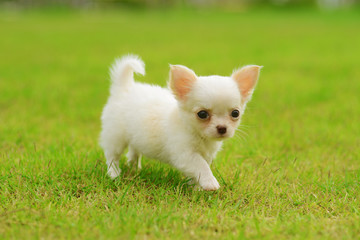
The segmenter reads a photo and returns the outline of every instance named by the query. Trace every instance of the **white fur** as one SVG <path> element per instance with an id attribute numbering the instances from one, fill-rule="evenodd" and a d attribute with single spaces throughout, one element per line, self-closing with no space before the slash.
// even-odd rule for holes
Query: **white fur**
<path id="1" fill-rule="evenodd" d="M 238 109 L 242 115 L 246 104 L 242 103 L 242 98 L 236 82 L 230 77 L 211 76 L 205 77 L 198 77 L 192 86 L 186 100 L 177 100 L 171 90 L 151 85 L 134 82 L 133 72 L 144 75 L 144 64 L 137 56 L 127 56 L 115 61 L 110 71 L 112 83 L 110 90 L 110 96 L 102 114 L 102 130 L 100 138 L 100 143 L 104 151 L 108 167 L 108 173 L 112 179 L 120 175 L 119 162 L 120 155 L 128 146 L 128 163 L 141 167 L 140 160 L 141 154 L 156 159 L 173 166 L 191 178 L 205 190 L 217 190 L 220 186 L 211 171 L 210 166 L 222 144 L 222 140 L 232 136 L 240 122 L 240 118 L 234 119 L 230 116 L 232 109 Z M 204 109 L 212 113 L 210 120 L 206 123 L 197 117 L 197 112 Z M 220 134 L 216 126 L 225 126 L 228 131 L 224 134 Z"/>

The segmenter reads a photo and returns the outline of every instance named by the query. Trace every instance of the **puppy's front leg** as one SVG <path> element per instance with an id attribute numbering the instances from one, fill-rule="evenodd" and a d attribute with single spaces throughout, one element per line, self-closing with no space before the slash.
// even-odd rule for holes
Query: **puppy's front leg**
<path id="1" fill-rule="evenodd" d="M 211 169 L 206 161 L 201 155 L 197 154 L 181 154 L 173 163 L 174 166 L 181 171 L 187 176 L 193 178 L 204 190 L 209 191 L 213 191 L 219 189 L 220 187 L 219 183 L 213 175 Z"/>

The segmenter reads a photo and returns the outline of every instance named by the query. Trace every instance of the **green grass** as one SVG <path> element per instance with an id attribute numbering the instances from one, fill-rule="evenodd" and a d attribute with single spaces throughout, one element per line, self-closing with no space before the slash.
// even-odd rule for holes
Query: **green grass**
<path id="1" fill-rule="evenodd" d="M 360 237 L 360 126 L 359 122 L 360 110 L 360 45 L 359 12 L 341 12 L 319 13 L 312 11 L 273 12 L 267 9 L 252 12 L 234 13 L 179 11 L 98 11 L 84 12 L 0 11 L 0 239 L 66 238 L 101 239 L 115 238 L 164 239 L 254 238 L 259 239 L 355 239 Z M 139 54 L 146 63 L 147 76 L 137 79 L 165 86 L 169 68 L 167 63 L 187 65 L 201 75 L 217 74 L 229 75 L 234 68 L 246 64 L 264 65 L 258 86 L 244 116 L 242 129 L 247 133 L 226 141 L 212 168 L 222 187 L 216 192 L 192 191 L 181 174 L 169 167 L 148 159 L 143 160 L 143 171 L 136 173 L 126 170 L 124 158 L 121 163 L 125 169 L 120 179 L 112 181 L 107 177 L 104 156 L 98 144 L 100 125 L 99 117 L 108 95 L 108 68 L 114 58 L 129 52 Z"/>

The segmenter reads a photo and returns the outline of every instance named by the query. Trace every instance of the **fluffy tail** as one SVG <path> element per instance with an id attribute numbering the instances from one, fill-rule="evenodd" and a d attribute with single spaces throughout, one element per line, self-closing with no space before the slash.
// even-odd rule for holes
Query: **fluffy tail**
<path id="1" fill-rule="evenodd" d="M 129 55 L 118 59 L 117 58 L 111 67 L 110 70 L 111 83 L 112 82 L 110 90 L 111 95 L 115 95 L 119 93 L 121 91 L 129 87 L 134 81 L 134 77 L 133 79 L 134 72 L 143 75 L 145 75 L 145 66 L 143 62 L 138 56 L 133 55 Z"/>

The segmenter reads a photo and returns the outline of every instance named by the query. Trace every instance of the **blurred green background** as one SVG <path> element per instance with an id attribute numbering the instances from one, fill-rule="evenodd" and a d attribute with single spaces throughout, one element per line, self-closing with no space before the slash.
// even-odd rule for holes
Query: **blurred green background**
<path id="1" fill-rule="evenodd" d="M 177 7 L 217 8 L 238 9 L 243 9 L 249 7 L 269 6 L 276 7 L 316 7 L 324 9 L 338 9 L 355 7 L 359 5 L 359 0 L 0 0 L 3 5 L 11 7 L 32 7 L 55 6 L 82 8 L 111 7 L 122 7 L 127 6 L 144 8 L 153 7 L 160 7 L 162 8 Z"/>

